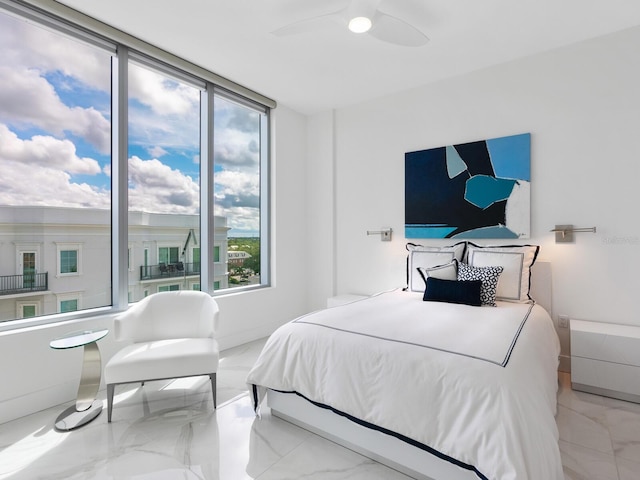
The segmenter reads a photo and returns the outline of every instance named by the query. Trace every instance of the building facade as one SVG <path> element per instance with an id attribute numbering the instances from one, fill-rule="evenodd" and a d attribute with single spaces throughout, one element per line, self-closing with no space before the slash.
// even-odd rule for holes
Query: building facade
<path id="1" fill-rule="evenodd" d="M 33 206 L 0 206 L 0 321 L 4 321 L 102 307 L 111 305 L 111 212 L 107 210 Z M 162 291 L 189 289 L 200 290 L 200 248 L 199 215 L 130 212 L 128 232 L 128 300 L 133 303 L 150 294 Z M 228 288 L 227 248 L 227 226 L 225 217 L 215 217 L 214 250 L 214 289 Z"/>

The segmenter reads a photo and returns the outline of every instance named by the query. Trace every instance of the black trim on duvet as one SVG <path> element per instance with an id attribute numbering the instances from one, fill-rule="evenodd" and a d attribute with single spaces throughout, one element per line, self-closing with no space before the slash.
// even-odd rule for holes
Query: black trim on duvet
<path id="1" fill-rule="evenodd" d="M 424 344 L 395 339 L 388 338 L 361 332 L 345 329 L 304 320 L 308 315 L 297 319 L 290 323 L 299 323 L 317 326 L 347 333 L 364 336 L 380 340 L 405 344 L 462 356 L 490 363 L 498 366 L 505 367 L 510 359 L 514 348 L 522 330 L 533 309 L 535 302 L 532 301 L 517 330 L 516 331 L 509 347 L 502 362 L 499 362 L 485 358 L 436 347 Z"/>
<path id="2" fill-rule="evenodd" d="M 414 447 L 418 448 L 459 467 L 474 472 L 481 480 L 488 480 L 488 478 L 479 471 L 475 466 L 467 464 L 461 461 L 447 455 L 429 446 L 401 434 L 365 421 L 327 405 L 311 400 L 305 396 L 295 391 L 284 391 L 271 389 L 279 393 L 286 394 L 294 394 L 304 399 L 317 407 L 328 410 L 366 428 L 368 428 L 389 435 Z"/>

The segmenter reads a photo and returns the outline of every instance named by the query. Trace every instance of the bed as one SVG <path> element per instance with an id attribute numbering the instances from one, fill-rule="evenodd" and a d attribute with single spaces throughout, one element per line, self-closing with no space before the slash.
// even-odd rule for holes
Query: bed
<path id="1" fill-rule="evenodd" d="M 550 316 L 550 264 L 542 262 L 534 263 L 538 251 L 523 252 L 521 245 L 512 249 L 520 255 L 518 261 L 507 247 L 479 251 L 476 257 L 474 269 L 493 268 L 496 262 L 505 264 L 496 288 L 495 307 L 424 300 L 425 269 L 440 276 L 443 258 L 408 259 L 408 285 L 344 305 L 307 314 L 282 326 L 270 337 L 248 377 L 257 413 L 266 396 L 272 413 L 418 479 L 564 479 L 558 445 L 558 430 L 555 422 L 559 341 Z M 459 269 L 457 256 L 471 262 L 473 245 L 464 244 L 464 252 L 454 251 L 450 262 Z M 414 277 L 417 270 L 422 275 L 422 286 Z M 505 300 L 512 293 L 519 299 Z"/>

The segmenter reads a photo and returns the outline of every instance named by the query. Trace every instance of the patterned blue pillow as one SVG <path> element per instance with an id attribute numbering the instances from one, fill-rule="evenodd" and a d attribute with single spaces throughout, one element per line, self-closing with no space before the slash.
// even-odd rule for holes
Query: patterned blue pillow
<path id="1" fill-rule="evenodd" d="M 503 270 L 503 266 L 473 267 L 465 263 L 459 263 L 458 270 L 457 279 L 466 281 L 473 280 L 482 280 L 482 286 L 480 294 L 482 304 L 485 305 L 496 306 L 496 293 L 499 277 Z"/>

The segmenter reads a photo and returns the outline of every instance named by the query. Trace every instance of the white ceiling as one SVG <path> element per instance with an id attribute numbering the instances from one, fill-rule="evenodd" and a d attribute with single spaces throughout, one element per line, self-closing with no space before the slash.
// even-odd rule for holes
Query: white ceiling
<path id="1" fill-rule="evenodd" d="M 309 114 L 353 104 L 591 38 L 640 25 L 640 0 L 382 0 L 380 10 L 409 22 L 424 32 L 432 40 L 423 47 L 401 47 L 382 42 L 369 35 L 358 35 L 339 27 L 319 32 L 309 32 L 293 36 L 277 37 L 271 31 L 301 19 L 336 11 L 348 4 L 348 0 L 60 0 L 65 4 L 271 98 L 302 113 Z"/>

